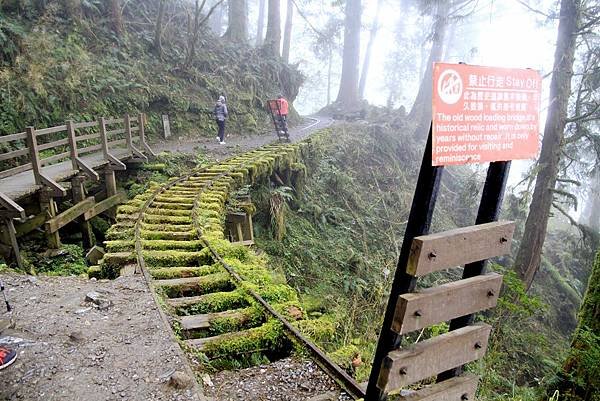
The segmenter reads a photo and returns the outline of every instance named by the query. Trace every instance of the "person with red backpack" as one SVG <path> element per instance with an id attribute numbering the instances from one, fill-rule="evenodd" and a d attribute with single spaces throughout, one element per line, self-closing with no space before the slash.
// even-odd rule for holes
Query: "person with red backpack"
<path id="1" fill-rule="evenodd" d="M 289 106 L 288 101 L 282 96 L 284 95 L 279 94 L 277 101 L 278 108 L 277 112 L 281 121 L 281 124 L 284 129 L 285 133 L 287 133 L 288 129 L 287 122 L 287 118 L 289 110 Z"/>
<path id="2" fill-rule="evenodd" d="M 17 356 L 17 354 L 15 350 L 6 346 L 2 345 L 0 345 L 0 370 L 1 370 L 11 365 L 16 360 Z"/>

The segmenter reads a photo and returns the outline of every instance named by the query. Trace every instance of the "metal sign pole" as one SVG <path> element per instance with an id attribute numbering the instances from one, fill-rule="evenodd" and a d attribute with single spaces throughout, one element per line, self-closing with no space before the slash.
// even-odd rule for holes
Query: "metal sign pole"
<path id="1" fill-rule="evenodd" d="M 406 268 L 413 238 L 428 233 L 435 205 L 443 171 L 443 166 L 432 166 L 432 131 L 430 127 L 427 143 L 421 166 L 409 217 L 390 295 L 386 310 L 383 324 L 374 358 L 365 398 L 365 401 L 378 401 L 387 399 L 387 395 L 378 388 L 377 384 L 383 361 L 387 354 L 399 346 L 401 337 L 391 330 L 392 324 L 399 295 L 413 291 L 416 285 L 416 278 L 406 273 Z"/>

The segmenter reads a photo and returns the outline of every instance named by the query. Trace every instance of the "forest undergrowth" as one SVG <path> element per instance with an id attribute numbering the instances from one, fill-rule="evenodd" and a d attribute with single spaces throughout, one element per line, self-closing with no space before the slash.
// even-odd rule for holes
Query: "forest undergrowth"
<path id="1" fill-rule="evenodd" d="M 295 193 L 291 188 L 263 186 L 255 189 L 252 195 L 258 211 L 256 217 L 257 245 L 269 255 L 273 266 L 285 274 L 289 283 L 299 291 L 309 314 L 328 314 L 335 325 L 334 335 L 324 339 L 319 345 L 330 351 L 338 350 L 335 358 L 361 381 L 368 380 L 369 364 L 374 352 L 406 224 L 423 147 L 404 135 L 401 127 L 391 128 L 385 124 L 354 123 L 337 126 L 313 139 L 316 151 L 307 163 L 307 180 Z M 468 367 L 481 376 L 478 400 L 543 400 L 546 385 L 552 381 L 564 360 L 576 321 L 576 314 L 587 280 L 592 254 L 582 242 L 578 233 L 556 218 L 549 236 L 544 264 L 533 290 L 526 294 L 522 283 L 511 269 L 512 257 L 498 258 L 488 269 L 504 273 L 504 288 L 497 308 L 478 317 L 495 327 L 486 358 Z M 460 167 L 446 170 L 431 232 L 435 232 L 473 224 L 485 175 L 485 170 Z M 523 209 L 518 195 L 508 194 L 502 218 L 518 220 Z M 403 339 L 406 345 L 445 332 L 448 327 L 443 323 Z M 459 278 L 460 271 L 455 269 L 418 282 L 424 288 Z M 351 365 L 357 354 L 361 362 L 356 369 Z M 271 207 L 275 198 L 278 205 L 276 211 Z"/>

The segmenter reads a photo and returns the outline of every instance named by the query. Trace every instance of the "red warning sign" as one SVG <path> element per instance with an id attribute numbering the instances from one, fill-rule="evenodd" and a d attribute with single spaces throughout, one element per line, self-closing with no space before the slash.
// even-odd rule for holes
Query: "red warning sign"
<path id="1" fill-rule="evenodd" d="M 539 119 L 541 88 L 541 77 L 537 71 L 526 69 L 512 69 L 455 64 L 435 63 L 433 78 L 433 138 L 432 161 L 434 166 L 533 158 L 537 156 L 539 144 Z"/>

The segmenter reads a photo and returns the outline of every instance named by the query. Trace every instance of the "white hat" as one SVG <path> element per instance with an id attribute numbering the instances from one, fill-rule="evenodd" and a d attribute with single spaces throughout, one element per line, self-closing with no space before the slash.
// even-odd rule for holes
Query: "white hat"
<path id="1" fill-rule="evenodd" d="M 218 101 L 224 103 L 225 101 L 225 97 L 223 96 L 219 96 L 219 97 Z"/>

